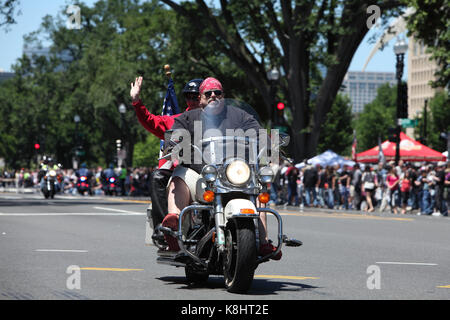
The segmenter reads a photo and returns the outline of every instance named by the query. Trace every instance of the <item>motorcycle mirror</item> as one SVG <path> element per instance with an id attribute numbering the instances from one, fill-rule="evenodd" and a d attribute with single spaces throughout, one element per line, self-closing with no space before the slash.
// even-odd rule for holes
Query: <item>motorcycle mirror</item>
<path id="1" fill-rule="evenodd" d="M 279 135 L 280 139 L 280 146 L 286 146 L 288 145 L 290 141 L 290 137 L 289 135 L 284 133 L 280 133 Z"/>

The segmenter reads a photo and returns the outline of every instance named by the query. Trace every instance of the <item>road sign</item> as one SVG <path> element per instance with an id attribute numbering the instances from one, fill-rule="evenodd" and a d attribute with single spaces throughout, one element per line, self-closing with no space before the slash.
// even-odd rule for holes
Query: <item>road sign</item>
<path id="1" fill-rule="evenodd" d="M 413 128 L 417 126 L 418 124 L 418 119 L 399 119 L 400 121 L 401 126 L 404 128 Z"/>

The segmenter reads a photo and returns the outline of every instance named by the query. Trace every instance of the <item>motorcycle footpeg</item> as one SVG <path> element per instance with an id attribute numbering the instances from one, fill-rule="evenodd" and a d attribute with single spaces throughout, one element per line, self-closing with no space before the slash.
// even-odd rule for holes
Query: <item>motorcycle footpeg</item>
<path id="1" fill-rule="evenodd" d="M 178 234 L 173 230 L 171 228 L 160 226 L 159 228 L 158 226 L 158 231 L 163 232 L 161 233 L 166 234 L 176 238 L 178 237 Z"/>
<path id="2" fill-rule="evenodd" d="M 302 245 L 303 244 L 302 241 L 294 239 L 291 239 L 289 238 L 285 235 L 283 235 L 283 242 L 286 246 L 293 247 L 298 247 Z"/>
<path id="3" fill-rule="evenodd" d="M 187 263 L 193 262 L 193 259 L 186 254 L 182 252 L 179 253 L 175 255 L 177 256 L 174 257 L 174 261 L 180 263 L 189 264 Z"/>

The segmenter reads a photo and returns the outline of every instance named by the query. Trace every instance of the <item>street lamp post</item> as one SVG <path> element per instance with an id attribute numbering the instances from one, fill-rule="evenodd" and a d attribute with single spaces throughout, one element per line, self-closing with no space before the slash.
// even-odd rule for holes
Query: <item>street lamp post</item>
<path id="1" fill-rule="evenodd" d="M 424 119 L 423 128 L 423 140 L 422 142 L 425 146 L 427 143 L 427 109 L 428 99 L 425 99 L 424 104 L 424 110 L 423 115 Z"/>
<path id="2" fill-rule="evenodd" d="M 74 117 L 74 121 L 76 125 L 76 140 L 75 157 L 75 161 L 74 166 L 73 164 L 74 169 L 78 169 L 79 158 L 78 149 L 80 144 L 79 137 L 78 125 L 81 120 L 80 116 L 77 113 Z"/>
<path id="3" fill-rule="evenodd" d="M 402 100 L 403 94 L 402 96 L 403 89 L 402 80 L 404 64 L 404 56 L 408 47 L 404 40 L 400 40 L 395 43 L 394 48 L 394 52 L 396 55 L 396 67 L 397 89 L 397 99 L 396 126 L 397 138 L 396 145 L 395 164 L 398 165 L 400 158 L 400 144 L 401 122 L 400 124 L 401 112 L 402 106 L 404 102 Z"/>
<path id="4" fill-rule="evenodd" d="M 119 111 L 121 115 L 121 139 L 123 144 L 125 144 L 126 140 L 125 138 L 124 140 L 124 133 L 123 133 L 125 129 L 124 122 L 124 117 L 126 110 L 126 106 L 123 104 L 125 103 L 121 103 L 118 108 Z M 124 154 L 122 153 L 126 152 L 126 148 L 122 148 L 122 147 L 116 151 L 118 151 L 118 166 L 120 167 L 122 164 L 122 162 L 126 156 L 124 157 Z M 124 149 L 125 151 L 122 150 Z"/>
<path id="5" fill-rule="evenodd" d="M 277 111 L 275 107 L 275 84 L 277 80 L 278 82 L 279 76 L 279 71 L 275 68 L 274 68 L 267 72 L 267 77 L 270 82 L 270 93 L 272 110 L 274 117 L 273 115 L 274 123 L 275 125 L 279 124 L 279 120 L 277 115 Z"/>

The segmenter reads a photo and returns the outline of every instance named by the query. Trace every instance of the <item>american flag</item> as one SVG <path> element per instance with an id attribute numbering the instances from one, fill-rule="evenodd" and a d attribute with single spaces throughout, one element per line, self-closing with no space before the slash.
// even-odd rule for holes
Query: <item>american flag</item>
<path id="1" fill-rule="evenodd" d="M 174 88 L 174 84 L 172 78 L 169 78 L 169 80 L 166 95 L 163 104 L 162 115 L 169 115 L 169 116 L 180 113 L 180 109 L 179 108 L 177 99 Z M 164 140 L 161 140 L 160 147 L 162 149 L 164 144 Z"/>
<path id="2" fill-rule="evenodd" d="M 352 146 L 352 160 L 356 162 L 357 162 L 356 148 L 357 144 L 356 132 L 354 130 L 354 134 Z"/>

